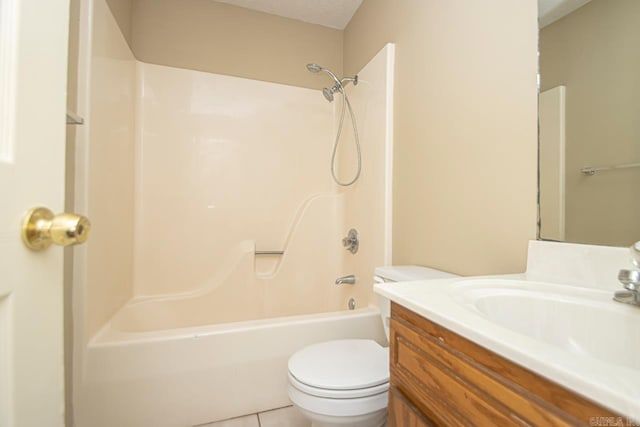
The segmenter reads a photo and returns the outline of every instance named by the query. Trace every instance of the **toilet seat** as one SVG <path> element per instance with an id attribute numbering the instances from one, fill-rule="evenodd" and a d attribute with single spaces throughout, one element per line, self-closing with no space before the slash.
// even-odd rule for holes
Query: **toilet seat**
<path id="1" fill-rule="evenodd" d="M 328 389 L 313 387 L 300 382 L 289 372 L 288 376 L 290 385 L 302 392 L 310 395 L 324 398 L 337 399 L 351 399 L 371 396 L 387 392 L 389 387 L 389 381 L 372 387 L 363 388 L 359 389 L 339 390 Z"/>
<path id="2" fill-rule="evenodd" d="M 299 382 L 314 388 L 332 390 L 350 390 L 370 388 L 385 383 L 389 382 L 389 355 L 388 350 L 372 340 L 362 339 L 347 339 L 330 341 L 311 345 L 297 352 L 289 359 L 288 366 L 289 373 Z"/>
<path id="3" fill-rule="evenodd" d="M 325 342 L 309 346 L 294 354 L 288 361 L 289 379 L 292 386 L 303 392 L 314 396 L 337 399 L 349 399 L 370 396 L 386 392 L 389 386 L 389 355 L 388 350 L 372 340 L 358 339 L 350 339 Z"/>

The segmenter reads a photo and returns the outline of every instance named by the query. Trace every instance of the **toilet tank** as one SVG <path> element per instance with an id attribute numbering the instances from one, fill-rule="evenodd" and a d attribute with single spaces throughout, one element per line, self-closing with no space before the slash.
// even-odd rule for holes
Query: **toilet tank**
<path id="1" fill-rule="evenodd" d="M 420 266 L 409 265 L 405 266 L 394 266 L 376 267 L 375 272 L 374 281 L 377 283 L 413 281 L 452 278 L 461 277 L 454 274 L 431 268 Z M 378 300 L 383 324 L 387 338 L 389 340 L 390 300 L 378 294 Z"/>

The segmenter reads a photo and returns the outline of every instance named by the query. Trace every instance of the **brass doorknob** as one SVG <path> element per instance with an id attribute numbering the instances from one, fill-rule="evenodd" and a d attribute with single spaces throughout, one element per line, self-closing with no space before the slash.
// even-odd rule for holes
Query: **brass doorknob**
<path id="1" fill-rule="evenodd" d="M 21 228 L 21 233 L 22 239 L 26 246 L 31 249 L 37 251 L 43 250 L 47 248 L 53 243 L 62 246 L 69 246 L 84 243 L 87 239 L 89 235 L 91 227 L 89 220 L 85 217 L 80 215 L 63 213 L 55 216 L 49 209 L 42 207 L 38 207 L 30 210 L 24 216 Z"/>

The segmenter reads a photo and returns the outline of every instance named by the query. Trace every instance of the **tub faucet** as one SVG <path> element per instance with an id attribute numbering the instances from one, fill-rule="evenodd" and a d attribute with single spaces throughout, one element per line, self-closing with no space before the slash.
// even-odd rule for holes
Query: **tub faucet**
<path id="1" fill-rule="evenodd" d="M 618 279 L 623 285 L 626 290 L 616 291 L 613 298 L 615 301 L 633 305 L 640 306 L 640 271 L 636 270 L 631 270 L 623 269 L 619 271 Z M 631 256 L 634 266 L 640 267 L 640 241 L 633 244 L 630 248 Z"/>
<path id="2" fill-rule="evenodd" d="M 356 283 L 356 279 L 355 275 L 348 275 L 346 276 L 340 277 L 335 280 L 335 284 L 338 285 L 345 284 L 349 284 L 353 285 Z"/>

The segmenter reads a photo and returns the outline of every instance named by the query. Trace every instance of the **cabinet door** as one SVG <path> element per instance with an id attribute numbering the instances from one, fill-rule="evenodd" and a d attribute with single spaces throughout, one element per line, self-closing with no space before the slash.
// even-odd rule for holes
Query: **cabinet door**
<path id="1" fill-rule="evenodd" d="M 389 411 L 388 423 L 388 427 L 430 427 L 435 425 L 422 414 L 418 409 L 413 406 L 401 392 L 394 387 L 390 387 L 389 394 L 389 403 L 388 407 Z"/>
<path id="2" fill-rule="evenodd" d="M 437 425 L 521 426 L 525 425 L 566 427 L 589 426 L 595 413 L 618 419 L 619 415 L 516 364 L 394 303 L 391 310 L 391 334 L 390 345 L 391 385 Z"/>

